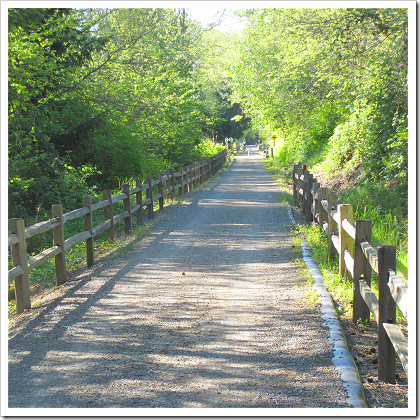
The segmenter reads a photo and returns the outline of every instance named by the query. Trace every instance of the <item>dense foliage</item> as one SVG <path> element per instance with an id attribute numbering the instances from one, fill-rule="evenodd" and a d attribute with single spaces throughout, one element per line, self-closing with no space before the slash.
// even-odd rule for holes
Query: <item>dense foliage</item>
<path id="1" fill-rule="evenodd" d="M 82 196 L 93 189 L 116 188 L 122 181 L 154 174 L 170 167 L 177 168 L 209 154 L 210 145 L 202 144 L 202 140 L 216 133 L 221 141 L 227 136 L 242 134 L 235 123 L 222 127 L 233 112 L 240 112 L 238 106 L 232 111 L 232 106 L 217 88 L 211 91 L 199 81 L 201 72 L 194 68 L 204 39 L 202 28 L 188 18 L 183 9 L 34 9 L 12 8 L 8 10 L 9 26 L 8 42 L 9 74 L 9 217 L 43 218 L 54 203 L 62 203 L 67 210 L 75 208 L 81 202 Z M 208 99 L 212 95 L 221 97 L 213 108 Z M 200 60 L 204 62 L 205 58 L 200 52 Z M 208 50 L 213 46 L 207 41 Z"/>
<path id="2" fill-rule="evenodd" d="M 349 171 L 361 164 L 369 181 L 384 184 L 397 189 L 403 197 L 407 198 L 408 101 L 407 73 L 408 69 L 408 22 L 407 9 L 338 9 L 313 9 L 252 9 L 245 13 L 249 21 L 243 36 L 237 42 L 237 55 L 231 66 L 230 86 L 235 97 L 256 126 L 267 127 L 280 137 L 278 155 L 285 163 L 301 160 L 310 161 L 314 164 L 321 162 L 327 176 L 344 167 Z"/>
<path id="3" fill-rule="evenodd" d="M 310 159 L 313 165 L 321 162 L 327 175 L 345 167 L 349 172 L 358 165 L 363 167 L 369 182 L 393 187 L 404 200 L 407 195 L 407 153 L 408 131 L 407 45 L 408 41 L 407 9 L 384 9 L 251 9 L 243 14 L 249 23 L 241 35 L 205 28 L 188 17 L 184 9 L 135 8 L 129 9 L 9 8 L 8 13 L 9 136 L 9 217 L 43 217 L 54 203 L 62 203 L 67 210 L 77 207 L 83 194 L 96 189 L 116 188 L 122 181 L 154 174 L 167 168 L 188 164 L 214 149 L 202 139 L 224 142 L 226 137 L 253 142 L 277 133 L 277 156 L 285 163 Z"/>
<path id="4" fill-rule="evenodd" d="M 200 47 L 197 51 L 195 63 L 197 88 L 199 89 L 198 98 L 203 106 L 205 111 L 206 119 L 205 132 L 207 137 L 214 139 L 224 139 L 225 137 L 239 139 L 244 136 L 244 131 L 249 129 L 250 118 L 246 118 L 243 114 L 240 105 L 236 102 L 230 100 L 232 91 L 227 84 L 228 76 L 227 72 L 231 58 L 233 54 L 232 45 L 232 41 L 238 34 L 225 33 L 213 30 L 203 32 L 201 38 Z"/>

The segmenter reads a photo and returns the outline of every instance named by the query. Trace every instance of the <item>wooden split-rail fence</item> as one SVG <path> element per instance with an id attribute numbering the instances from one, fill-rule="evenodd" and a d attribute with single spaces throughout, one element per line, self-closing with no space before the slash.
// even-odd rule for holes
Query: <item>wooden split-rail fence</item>
<path id="1" fill-rule="evenodd" d="M 54 257 L 55 263 L 56 285 L 62 285 L 66 280 L 66 265 L 65 252 L 80 242 L 86 241 L 86 256 L 87 266 L 91 267 L 94 263 L 94 255 L 93 238 L 106 230 L 108 241 L 114 241 L 114 223 L 124 220 L 127 235 L 132 228 L 132 217 L 136 216 L 138 225 L 143 224 L 143 208 L 147 206 L 148 220 L 154 219 L 154 204 L 158 203 L 160 211 L 164 206 L 164 197 L 172 199 L 174 194 L 181 195 L 191 191 L 214 175 L 222 167 L 227 157 L 227 151 L 224 150 L 209 159 L 205 159 L 190 165 L 179 168 L 177 173 L 172 169 L 166 170 L 163 175 L 158 172 L 156 180 L 152 180 L 150 176 L 144 177 L 144 183 L 140 179 L 136 180 L 136 187 L 131 190 L 129 184 L 122 184 L 122 194 L 111 196 L 111 190 L 103 191 L 103 200 L 93 204 L 90 194 L 83 197 L 83 207 L 68 212 L 63 214 L 61 203 L 52 206 L 52 218 L 25 228 L 23 219 L 17 218 L 9 219 L 9 230 L 8 245 L 11 251 L 12 267 L 8 272 L 8 279 L 10 283 L 14 279 L 15 287 L 16 310 L 18 314 L 31 307 L 29 280 L 29 271 Z M 26 247 L 26 239 L 53 230 L 53 246 L 28 259 Z M 64 224 L 70 221 L 84 216 L 84 230 L 68 239 L 64 238 Z M 93 227 L 93 213 L 100 209 L 104 211 L 105 221 Z M 113 204 L 123 200 L 123 213 L 113 215 Z M 131 208 L 131 195 L 136 197 L 136 204 Z M 142 198 L 145 190 L 146 200 Z"/>
<path id="2" fill-rule="evenodd" d="M 274 155 L 274 149 L 272 148 L 264 148 L 263 153 L 263 155 L 265 158 L 269 158 L 270 154 L 273 159 Z"/>
<path id="3" fill-rule="evenodd" d="M 371 246 L 371 220 L 357 220 L 353 224 L 353 206 L 349 204 L 337 204 L 337 195 L 326 188 L 321 188 L 319 182 L 306 170 L 306 166 L 299 163 L 294 165 L 293 176 L 293 191 L 294 203 L 302 209 L 306 222 L 316 222 L 322 230 L 326 232 L 328 239 L 329 257 L 339 256 L 339 273 L 342 278 L 346 277 L 353 285 L 353 323 L 369 321 L 371 312 L 378 325 L 378 379 L 388 383 L 395 383 L 396 352 L 408 377 L 408 348 L 407 341 L 396 319 L 396 304 L 407 321 L 408 317 L 408 292 L 406 287 L 396 274 L 396 246 L 379 246 L 377 249 Z M 378 276 L 378 298 L 371 289 L 371 277 L 372 269 Z"/>

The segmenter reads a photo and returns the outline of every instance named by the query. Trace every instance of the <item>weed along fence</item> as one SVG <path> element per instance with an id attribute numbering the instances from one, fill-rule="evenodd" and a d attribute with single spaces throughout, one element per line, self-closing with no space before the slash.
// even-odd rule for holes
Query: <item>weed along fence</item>
<path id="1" fill-rule="evenodd" d="M 299 163 L 294 165 L 293 178 L 293 194 L 295 205 L 300 206 L 307 222 L 315 222 L 327 233 L 329 253 L 330 257 L 339 255 L 339 272 L 341 277 L 346 277 L 353 285 L 353 322 L 369 321 L 371 312 L 378 323 L 378 378 L 384 382 L 395 383 L 396 352 L 408 377 L 408 350 L 407 341 L 396 321 L 396 304 L 407 320 L 408 307 L 407 300 L 407 289 L 403 283 L 396 275 L 396 248 L 392 246 L 380 246 L 376 249 L 371 246 L 371 220 L 357 220 L 353 225 L 353 206 L 349 204 L 343 204 L 337 205 L 337 195 L 326 188 L 320 188 L 320 183 L 306 170 L 306 166 Z M 378 298 L 371 289 L 371 276 L 372 270 L 378 274 Z"/>
<path id="2" fill-rule="evenodd" d="M 16 312 L 21 313 L 26 309 L 31 309 L 29 281 L 28 273 L 42 263 L 54 257 L 55 263 L 56 285 L 62 285 L 66 279 L 66 263 L 65 252 L 77 244 L 85 240 L 87 266 L 91 267 L 94 263 L 94 255 L 93 238 L 106 230 L 108 240 L 114 241 L 114 223 L 124 220 L 126 234 L 131 230 L 133 216 L 137 217 L 137 224 L 142 225 L 143 208 L 147 207 L 148 219 L 153 219 L 155 203 L 159 210 L 163 209 L 165 197 L 173 198 L 174 193 L 180 195 L 198 188 L 197 186 L 216 174 L 226 160 L 227 151 L 225 150 L 208 159 L 204 159 L 191 165 L 180 167 L 176 173 L 171 169 L 165 171 L 163 175 L 158 172 L 156 180 L 152 180 L 150 176 L 145 177 L 144 183 L 139 178 L 136 182 L 136 187 L 130 190 L 129 184 L 123 184 L 121 194 L 111 196 L 111 190 L 103 191 L 103 200 L 94 204 L 90 195 L 83 197 L 83 207 L 63 214 L 61 204 L 52 205 L 52 218 L 25 228 L 23 219 L 10 219 L 8 243 L 11 250 L 12 268 L 8 272 L 8 281 L 15 281 Z M 53 230 L 53 246 L 27 260 L 26 239 L 47 232 Z M 84 218 L 84 230 L 68 239 L 64 237 L 64 223 L 82 217 Z M 93 227 L 93 213 L 101 208 L 104 212 L 105 221 Z M 123 213 L 113 215 L 113 203 L 123 201 Z M 132 208 L 131 201 L 131 196 L 135 196 L 136 203 Z M 145 191 L 145 199 L 142 198 Z"/>

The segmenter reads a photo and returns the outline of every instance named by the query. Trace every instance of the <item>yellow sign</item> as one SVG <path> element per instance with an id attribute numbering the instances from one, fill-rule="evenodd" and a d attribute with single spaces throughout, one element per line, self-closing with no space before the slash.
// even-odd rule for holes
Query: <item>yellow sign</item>
<path id="1" fill-rule="evenodd" d="M 278 138 L 276 137 L 278 136 L 274 135 L 270 138 L 274 141 Z"/>
<path id="2" fill-rule="evenodd" d="M 265 141 L 267 139 L 264 137 L 263 136 L 262 141 Z"/>

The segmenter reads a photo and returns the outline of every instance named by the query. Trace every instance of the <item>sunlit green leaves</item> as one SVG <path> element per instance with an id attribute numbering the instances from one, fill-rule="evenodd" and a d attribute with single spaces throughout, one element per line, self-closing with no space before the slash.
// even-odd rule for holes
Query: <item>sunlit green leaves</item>
<path id="1" fill-rule="evenodd" d="M 230 82 L 234 99 L 240 102 L 247 114 L 252 117 L 254 125 L 265 126 L 280 133 L 284 139 L 283 146 L 289 151 L 294 149 L 293 160 L 310 159 L 326 160 L 327 168 L 332 171 L 346 165 L 350 171 L 352 165 L 362 163 L 367 175 L 375 180 L 393 180 L 396 176 L 405 177 L 407 173 L 407 143 L 403 140 L 407 125 L 407 9 L 366 9 L 317 8 L 289 9 L 260 9 L 246 11 L 249 22 L 243 36 L 235 43 L 236 53 L 230 65 Z"/>

